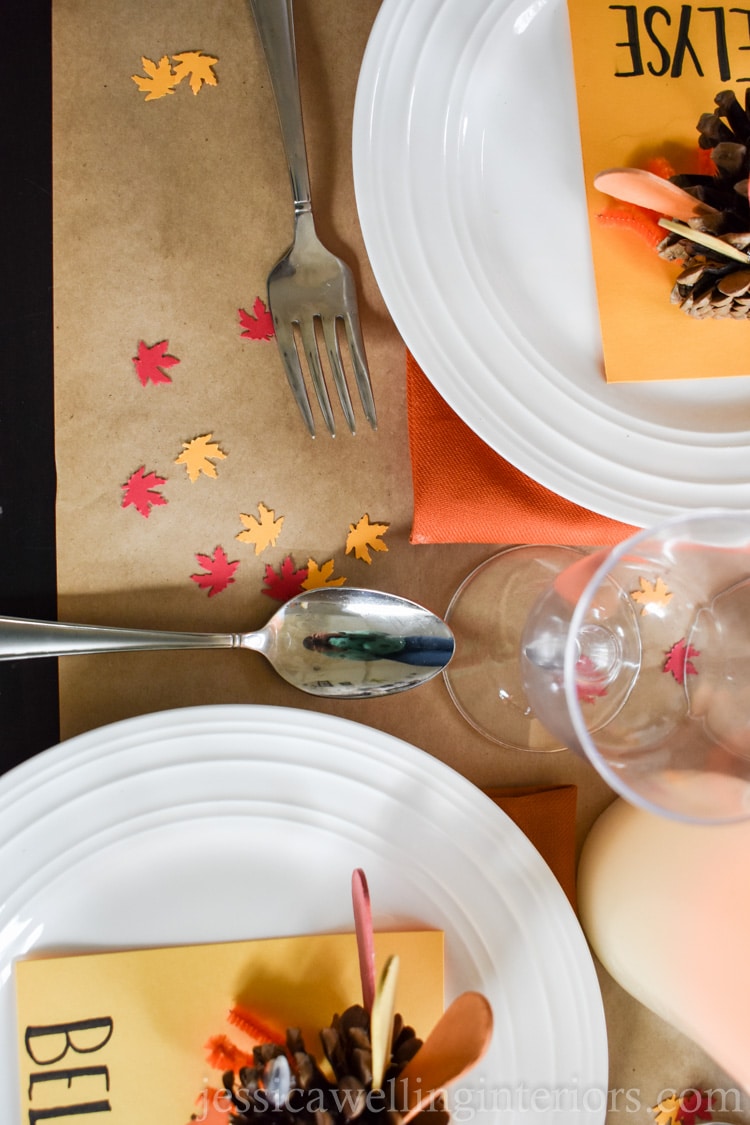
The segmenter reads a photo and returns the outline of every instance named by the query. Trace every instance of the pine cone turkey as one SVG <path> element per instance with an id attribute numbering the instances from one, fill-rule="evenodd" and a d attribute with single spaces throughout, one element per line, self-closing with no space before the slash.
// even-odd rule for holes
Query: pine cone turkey
<path id="1" fill-rule="evenodd" d="M 670 177 L 671 181 L 713 209 L 690 220 L 689 227 L 716 237 L 741 251 L 750 250 L 750 203 L 748 199 L 748 176 L 750 172 L 750 89 L 746 92 L 744 109 L 731 89 L 716 94 L 714 111 L 702 114 L 697 125 L 700 148 L 710 150 L 716 174 L 680 174 Z M 681 260 L 684 266 L 673 287 L 671 301 L 692 317 L 727 317 L 744 319 L 750 317 L 750 261 L 742 263 L 691 240 L 687 235 L 669 233 L 657 247 L 661 257 L 668 260 Z"/>
<path id="2" fill-rule="evenodd" d="M 320 1040 L 334 1079 L 326 1075 L 308 1050 L 298 1029 L 290 1027 L 286 1034 L 286 1049 L 278 1044 L 265 1044 L 254 1049 L 254 1066 L 242 1068 L 236 1076 L 231 1070 L 223 1075 L 224 1090 L 232 1103 L 231 1119 L 236 1125 L 340 1125 L 354 1121 L 361 1125 L 383 1125 L 398 1121 L 399 1096 L 398 1075 L 422 1044 L 413 1029 L 404 1024 L 400 1016 L 395 1016 L 390 1060 L 384 1079 L 382 1097 L 372 1092 L 371 1052 L 369 1018 L 363 1007 L 355 1004 L 334 1017 L 330 1026 L 321 1031 Z M 450 1117 L 439 1097 L 430 1108 L 417 1116 L 415 1122 L 429 1121 L 429 1125 L 447 1125 Z"/>

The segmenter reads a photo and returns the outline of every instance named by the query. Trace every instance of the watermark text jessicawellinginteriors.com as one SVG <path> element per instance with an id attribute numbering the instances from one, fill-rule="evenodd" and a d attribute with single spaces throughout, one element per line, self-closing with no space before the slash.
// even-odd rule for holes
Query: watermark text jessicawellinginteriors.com
<path id="1" fill-rule="evenodd" d="M 521 1084 L 492 1086 L 480 1080 L 476 1085 L 461 1085 L 451 1089 L 447 1102 L 453 1123 L 460 1125 L 484 1116 L 508 1113 L 565 1113 L 589 1115 L 622 1114 L 623 1120 L 653 1108 L 671 1097 L 679 1098 L 684 1111 L 697 1110 L 710 1103 L 713 1120 L 718 1123 L 724 1114 L 735 1114 L 750 1111 L 750 1098 L 736 1087 L 703 1089 L 666 1087 L 655 1092 L 647 1092 L 638 1087 L 605 1089 L 596 1087 L 582 1088 L 573 1084 L 556 1087 Z M 209 1117 L 211 1109 L 242 1114 L 252 1121 L 253 1116 L 281 1106 L 271 1104 L 268 1093 L 261 1089 L 248 1096 L 237 1090 L 232 1097 L 224 1090 L 204 1092 L 194 1112 L 193 1121 L 198 1125 Z M 291 1117 L 333 1109 L 349 1117 L 354 1107 L 352 1089 L 294 1089 L 290 1091 L 282 1106 Z M 406 1089 L 403 1082 L 388 1083 L 388 1089 L 360 1091 L 369 1112 L 404 1112 L 418 1091 Z"/>

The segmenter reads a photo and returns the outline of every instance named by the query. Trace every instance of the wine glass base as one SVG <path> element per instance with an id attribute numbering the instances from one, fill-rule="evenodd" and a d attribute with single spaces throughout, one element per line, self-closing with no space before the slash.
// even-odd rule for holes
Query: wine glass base
<path id="1" fill-rule="evenodd" d="M 456 707 L 470 725 L 490 740 L 507 748 L 537 752 L 554 752 L 565 748 L 536 718 L 530 706 L 522 684 L 519 658 L 522 633 L 531 608 L 558 574 L 587 552 L 572 547 L 550 546 L 519 546 L 507 548 L 484 562 L 467 577 L 455 593 L 446 613 L 446 619 L 454 634 L 456 642 L 455 654 L 443 674 L 450 695 Z"/>

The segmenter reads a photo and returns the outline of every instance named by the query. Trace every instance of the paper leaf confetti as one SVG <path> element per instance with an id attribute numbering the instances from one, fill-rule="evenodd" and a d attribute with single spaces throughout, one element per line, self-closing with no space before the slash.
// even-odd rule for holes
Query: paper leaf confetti
<path id="1" fill-rule="evenodd" d="M 576 690 L 579 701 L 583 703 L 592 704 L 599 698 L 607 696 L 607 687 L 590 681 L 577 684 Z M 576 670 L 582 677 L 591 676 L 595 669 L 595 665 L 589 656 L 585 655 L 578 660 L 576 666 Z"/>
<path id="2" fill-rule="evenodd" d="M 346 554 L 354 553 L 356 558 L 370 564 L 372 560 L 370 550 L 377 552 L 386 552 L 388 548 L 381 538 L 389 528 L 388 524 L 371 523 L 368 514 L 364 514 L 356 525 L 350 524 L 346 542 Z"/>
<path id="3" fill-rule="evenodd" d="M 134 472 L 122 486 L 124 493 L 121 504 L 123 508 L 133 505 L 142 516 L 147 517 L 151 514 L 152 507 L 166 505 L 168 501 L 157 489 L 166 483 L 166 478 L 159 477 L 153 472 L 145 473 L 145 466 L 142 466 Z"/>
<path id="4" fill-rule="evenodd" d="M 680 1125 L 696 1125 L 696 1123 L 710 1120 L 713 1115 L 714 1091 L 705 1092 L 694 1088 L 683 1093 L 679 1100 L 680 1102 L 677 1118 Z"/>
<path id="5" fill-rule="evenodd" d="M 281 530 L 284 521 L 284 517 L 275 518 L 275 512 L 267 508 L 262 502 L 258 504 L 259 519 L 252 515 L 240 513 L 240 518 L 246 529 L 236 535 L 236 539 L 242 542 L 246 542 L 254 545 L 256 556 L 261 554 L 267 547 L 275 545 Z"/>
<path id="6" fill-rule="evenodd" d="M 174 73 L 168 56 L 164 55 L 157 63 L 146 57 L 142 57 L 141 61 L 145 76 L 137 75 L 130 76 L 141 92 L 146 94 L 145 101 L 152 101 L 174 93 L 174 89 L 179 80 Z"/>
<path id="7" fill-rule="evenodd" d="M 257 297 L 254 302 L 252 314 L 241 308 L 238 311 L 240 323 L 243 328 L 242 337 L 255 340 L 269 340 L 273 338 L 275 333 L 272 315 L 261 298 Z"/>
<path id="8" fill-rule="evenodd" d="M 643 577 L 639 578 L 640 589 L 632 592 L 631 596 L 635 602 L 642 606 L 641 616 L 655 613 L 660 609 L 666 608 L 673 595 L 660 576 L 653 583 Z"/>
<path id="9" fill-rule="evenodd" d="M 189 85 L 194 95 L 198 94 L 203 85 L 217 86 L 218 81 L 213 69 L 218 59 L 208 55 L 204 55 L 202 50 L 181 52 L 173 56 L 174 70 L 177 82 L 181 82 L 185 77 L 189 77 Z"/>
<path id="10" fill-rule="evenodd" d="M 672 674 L 675 680 L 680 684 L 684 684 L 687 675 L 697 675 L 698 671 L 693 663 L 692 659 L 700 656 L 700 652 L 687 643 L 684 638 L 672 645 L 663 668 L 663 672 Z"/>
<path id="11" fill-rule="evenodd" d="M 226 553 L 221 546 L 216 546 L 212 556 L 204 554 L 196 554 L 196 558 L 205 572 L 190 575 L 191 579 L 203 590 L 208 590 L 208 597 L 213 597 L 227 588 L 227 586 L 235 582 L 234 573 L 240 565 L 239 561 L 230 561 Z"/>
<path id="12" fill-rule="evenodd" d="M 227 454 L 222 451 L 219 445 L 212 440 L 214 434 L 208 433 L 183 443 L 183 450 L 175 460 L 175 464 L 181 464 L 185 466 L 189 479 L 194 483 L 201 474 L 216 480 L 218 474 L 214 461 L 226 459 Z"/>
<path id="13" fill-rule="evenodd" d="M 194 95 L 198 93 L 204 85 L 216 86 L 219 82 L 212 68 L 219 60 L 198 50 L 183 52 L 174 55 L 172 61 L 164 54 L 157 63 L 143 55 L 141 62 L 145 75 L 132 75 L 131 77 L 141 92 L 146 94 L 145 101 L 152 101 L 173 94 L 176 87 L 187 77 Z"/>
<path id="14" fill-rule="evenodd" d="M 656 1106 L 652 1107 L 655 1117 L 655 1125 L 676 1125 L 680 1108 L 680 1098 L 675 1094 L 671 1094 L 661 1100 Z"/>
<path id="15" fill-rule="evenodd" d="M 265 569 L 265 583 L 262 593 L 281 602 L 285 602 L 303 592 L 303 583 L 307 577 L 308 572 L 306 567 L 296 569 L 291 556 L 285 556 L 277 573 L 269 563 Z"/>
<path id="16" fill-rule="evenodd" d="M 168 353 L 169 342 L 165 340 L 150 346 L 146 345 L 144 341 L 140 341 L 138 345 L 138 354 L 132 359 L 140 384 L 145 387 L 149 382 L 153 384 L 172 383 L 171 377 L 167 375 L 164 369 L 177 365 L 181 361 Z"/>
<path id="17" fill-rule="evenodd" d="M 307 564 L 308 576 L 301 585 L 306 591 L 326 587 L 339 587 L 345 584 L 346 577 L 333 577 L 334 565 L 334 559 L 328 560 L 319 567 L 315 560 L 310 557 Z"/>
<path id="18" fill-rule="evenodd" d="M 664 1097 L 652 1110 L 655 1116 L 655 1125 L 696 1125 L 696 1123 L 710 1120 L 713 1115 L 713 1092 L 700 1091 L 694 1087 L 680 1095 L 672 1093 Z"/>

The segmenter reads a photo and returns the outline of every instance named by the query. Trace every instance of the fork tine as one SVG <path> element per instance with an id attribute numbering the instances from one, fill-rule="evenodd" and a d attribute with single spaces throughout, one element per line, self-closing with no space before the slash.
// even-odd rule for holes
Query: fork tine
<path id="1" fill-rule="evenodd" d="M 345 328 L 351 354 L 352 364 L 365 416 L 373 430 L 377 430 L 377 416 L 366 358 L 357 308 L 350 308 L 344 318 Z"/>
<path id="2" fill-rule="evenodd" d="M 281 323 L 275 318 L 274 326 L 277 343 L 289 385 L 309 432 L 312 437 L 316 435 L 315 425 L 305 385 L 296 345 L 291 327 Z"/>
<path id="3" fill-rule="evenodd" d="M 317 339 L 315 333 L 314 320 L 308 319 L 299 321 L 299 328 L 303 346 L 306 354 L 312 380 L 320 408 L 331 436 L 335 436 L 335 423 L 327 388 L 321 364 Z"/>
<path id="4" fill-rule="evenodd" d="M 335 384 L 344 416 L 351 433 L 356 434 L 356 424 L 350 396 L 342 361 L 340 347 L 336 327 L 336 318 L 321 317 L 322 328 Z"/>

